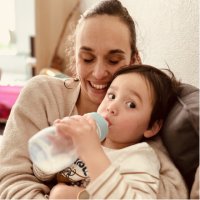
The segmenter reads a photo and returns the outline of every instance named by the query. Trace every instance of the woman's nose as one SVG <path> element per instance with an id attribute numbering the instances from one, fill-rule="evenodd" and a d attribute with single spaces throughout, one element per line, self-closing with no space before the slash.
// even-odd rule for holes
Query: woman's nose
<path id="1" fill-rule="evenodd" d="M 98 79 L 102 79 L 106 77 L 109 73 L 109 72 L 106 66 L 103 62 L 99 61 L 95 64 L 95 65 L 93 69 L 93 73 L 92 73 L 95 78 Z"/>

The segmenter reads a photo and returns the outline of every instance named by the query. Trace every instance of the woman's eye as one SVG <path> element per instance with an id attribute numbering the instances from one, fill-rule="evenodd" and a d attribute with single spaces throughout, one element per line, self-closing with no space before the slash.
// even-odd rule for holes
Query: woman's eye
<path id="1" fill-rule="evenodd" d="M 82 61 L 86 63 L 90 63 L 94 61 L 95 57 L 94 55 L 88 53 L 82 52 L 79 54 L 79 57 Z"/>
<path id="2" fill-rule="evenodd" d="M 117 60 L 109 60 L 109 63 L 113 65 L 115 65 L 119 63 L 119 61 Z"/>
<path id="3" fill-rule="evenodd" d="M 107 57 L 108 63 L 112 65 L 116 65 L 120 63 L 125 60 L 125 59 L 124 55 L 118 54 L 116 54 L 112 55 L 114 54 L 110 55 Z"/>
<path id="4" fill-rule="evenodd" d="M 136 108 L 136 106 L 134 102 L 130 102 L 127 104 L 129 108 Z"/>
<path id="5" fill-rule="evenodd" d="M 115 95 L 111 93 L 108 94 L 108 99 L 112 99 L 110 100 L 115 99 Z"/>
<path id="6" fill-rule="evenodd" d="M 84 62 L 89 63 L 93 61 L 93 58 L 89 58 L 91 59 L 84 59 L 83 58 Z"/>

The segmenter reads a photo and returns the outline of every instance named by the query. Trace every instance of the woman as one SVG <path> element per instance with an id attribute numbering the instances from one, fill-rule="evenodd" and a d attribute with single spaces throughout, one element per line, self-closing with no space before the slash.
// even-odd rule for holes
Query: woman
<path id="1" fill-rule="evenodd" d="M 127 11 L 118 0 L 101 1 L 101 2 L 84 13 L 77 26 L 75 34 L 75 44 L 74 48 L 75 58 L 75 64 L 74 68 L 79 79 L 70 79 L 65 82 L 65 87 L 62 80 L 44 76 L 37 76 L 28 82 L 24 88 L 12 110 L 4 132 L 3 141 L 0 153 L 0 164 L 1 168 L 0 173 L 0 197 L 3 199 L 23 199 L 45 198 L 49 194 L 52 187 L 56 183 L 50 182 L 41 182 L 33 175 L 32 164 L 30 160 L 27 148 L 28 139 L 40 130 L 48 126 L 52 125 L 55 119 L 60 119 L 66 116 L 77 114 L 82 115 L 89 112 L 96 111 L 106 92 L 108 84 L 115 72 L 122 67 L 129 64 L 140 63 L 138 52 L 136 46 L 136 36 L 134 22 Z M 186 189 L 182 178 L 178 171 L 168 157 L 162 145 L 159 141 L 152 141 L 151 145 L 157 153 L 161 163 L 161 182 L 157 198 L 187 198 Z"/>

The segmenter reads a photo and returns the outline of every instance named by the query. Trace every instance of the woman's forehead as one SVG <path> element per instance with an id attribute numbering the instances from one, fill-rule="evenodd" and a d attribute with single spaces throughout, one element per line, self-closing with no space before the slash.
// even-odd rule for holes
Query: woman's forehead
<path id="1" fill-rule="evenodd" d="M 83 45 L 84 46 L 92 48 L 96 48 L 97 44 L 101 49 L 101 46 L 105 48 L 112 49 L 120 49 L 120 48 L 124 49 L 124 51 L 130 50 L 130 33 L 128 28 L 126 24 L 121 21 L 118 17 L 116 17 L 105 15 L 100 15 L 102 16 L 97 16 L 89 18 L 85 20 L 80 24 L 78 29 L 77 30 L 76 41 L 76 45 L 80 46 L 78 48 Z"/>

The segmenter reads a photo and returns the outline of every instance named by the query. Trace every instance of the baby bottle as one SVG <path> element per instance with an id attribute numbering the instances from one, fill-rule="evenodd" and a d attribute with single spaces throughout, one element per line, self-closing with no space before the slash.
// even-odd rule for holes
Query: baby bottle
<path id="1" fill-rule="evenodd" d="M 52 174 L 60 171 L 71 165 L 78 157 L 72 141 L 70 137 L 63 137 L 56 134 L 56 129 L 54 126 L 50 126 L 40 131 L 31 138 L 30 139 L 28 143 L 28 146 L 30 157 L 33 163 L 41 170 L 46 173 Z M 108 126 L 107 122 L 102 116 L 95 112 L 93 112 L 88 114 L 96 121 L 97 127 L 97 133 L 101 141 L 104 140 L 108 131 Z"/>

